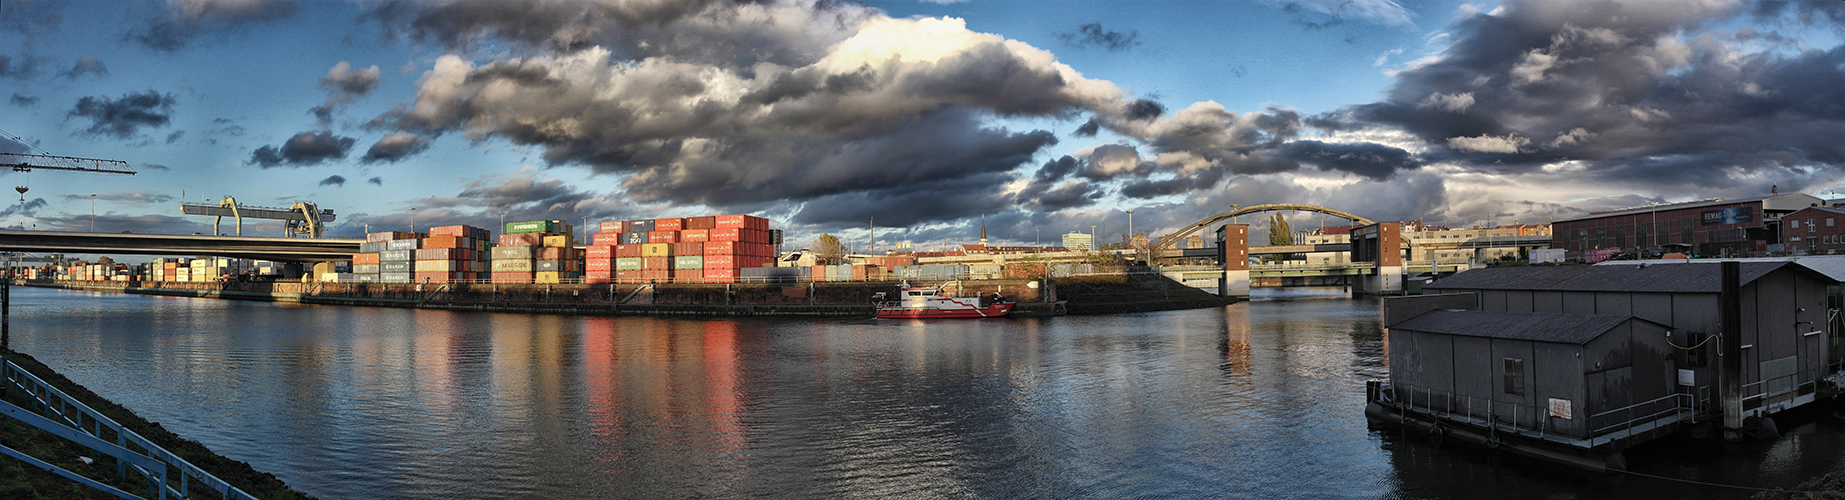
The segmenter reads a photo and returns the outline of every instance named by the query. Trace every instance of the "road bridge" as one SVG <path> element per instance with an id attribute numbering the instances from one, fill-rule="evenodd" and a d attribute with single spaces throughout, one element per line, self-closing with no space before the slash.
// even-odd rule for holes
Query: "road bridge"
<path id="1" fill-rule="evenodd" d="M 205 255 L 290 262 L 317 262 L 349 259 L 358 252 L 362 239 L 250 237 L 199 235 L 186 235 L 0 230 L 0 251 L 45 253 L 88 254 L 170 255 L 177 256 Z"/>

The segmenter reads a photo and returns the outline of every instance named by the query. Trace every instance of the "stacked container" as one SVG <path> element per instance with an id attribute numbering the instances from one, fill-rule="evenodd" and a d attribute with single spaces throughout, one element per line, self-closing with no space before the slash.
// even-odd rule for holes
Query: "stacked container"
<path id="1" fill-rule="evenodd" d="M 773 248 L 769 243 L 768 219 L 742 215 L 603 222 L 586 253 L 587 283 L 727 283 L 736 281 L 738 269 L 764 266 L 773 262 Z"/>
<path id="2" fill-rule="evenodd" d="M 455 283 L 487 279 L 486 273 L 489 268 L 488 259 L 488 242 L 491 232 L 481 228 L 463 225 L 431 227 L 427 237 L 421 240 L 419 249 L 415 250 L 414 281 L 418 283 Z"/>
<path id="3" fill-rule="evenodd" d="M 574 282 L 582 277 L 581 255 L 570 244 L 573 232 L 571 226 L 559 220 L 508 223 L 491 252 L 491 279 L 493 283 L 557 283 Z"/>

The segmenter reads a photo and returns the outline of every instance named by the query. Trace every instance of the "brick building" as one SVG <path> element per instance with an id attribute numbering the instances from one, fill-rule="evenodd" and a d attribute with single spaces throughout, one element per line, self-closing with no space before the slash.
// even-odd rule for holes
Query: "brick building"
<path id="1" fill-rule="evenodd" d="M 1786 227 L 1784 231 L 1784 248 L 1789 251 L 1808 253 L 1845 250 L 1845 209 L 1820 206 L 1806 208 L 1783 217 Z"/>
<path id="2" fill-rule="evenodd" d="M 1674 251 L 1689 252 L 1702 256 L 1743 255 L 1780 249 L 1783 242 L 1782 217 L 1807 208 L 1825 205 L 1824 199 L 1801 193 L 1739 199 L 1711 199 L 1629 208 L 1552 221 L 1552 248 L 1566 249 L 1572 259 L 1606 250 L 1639 251 L 1650 255 Z"/>

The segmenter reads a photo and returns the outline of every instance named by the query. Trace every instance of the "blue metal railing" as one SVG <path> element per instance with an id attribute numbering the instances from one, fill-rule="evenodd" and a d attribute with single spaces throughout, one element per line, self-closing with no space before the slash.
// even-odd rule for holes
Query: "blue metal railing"
<path id="1" fill-rule="evenodd" d="M 212 475 L 80 402 L 8 360 L 0 368 L 0 377 L 9 391 L 18 391 L 27 408 L 0 401 L 0 413 L 117 459 L 118 476 L 126 478 L 130 470 L 150 481 L 146 498 L 193 498 L 190 493 L 194 484 L 220 493 L 223 498 L 240 500 L 257 498 Z M 111 487 L 10 449 L 0 447 L 5 454 L 103 491 L 125 498 L 143 498 Z M 178 471 L 176 484 L 171 483 L 168 471 L 169 467 Z M 105 435 L 113 432 L 114 443 L 107 442 Z"/>

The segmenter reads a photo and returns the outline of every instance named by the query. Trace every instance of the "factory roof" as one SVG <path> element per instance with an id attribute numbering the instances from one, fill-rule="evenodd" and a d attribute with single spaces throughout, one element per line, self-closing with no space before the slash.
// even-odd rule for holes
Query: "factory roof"
<path id="1" fill-rule="evenodd" d="M 1632 264 L 1625 260 L 1622 265 L 1564 266 L 1533 266 L 1479 269 L 1460 273 L 1424 286 L 1425 289 L 1448 290 L 1519 290 L 1678 293 L 1718 293 L 1720 288 L 1721 266 L 1716 261 L 1696 261 L 1680 264 Z M 1817 274 L 1826 274 L 1810 267 L 1787 261 L 1749 261 L 1741 263 L 1740 284 L 1746 284 L 1781 268 L 1791 266 Z M 1845 276 L 1845 262 L 1839 271 Z"/>
<path id="2" fill-rule="evenodd" d="M 1391 329 L 1478 337 L 1576 344 L 1584 344 L 1630 320 L 1639 319 L 1630 316 L 1586 314 L 1488 311 L 1436 310 L 1427 312 L 1395 325 Z"/>

